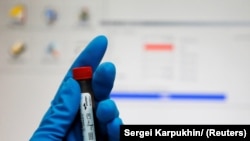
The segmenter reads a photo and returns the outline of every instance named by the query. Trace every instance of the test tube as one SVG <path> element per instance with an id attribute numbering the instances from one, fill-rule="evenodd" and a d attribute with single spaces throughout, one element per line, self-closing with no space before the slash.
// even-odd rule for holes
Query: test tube
<path id="1" fill-rule="evenodd" d="M 81 89 L 81 99 L 80 110 L 83 133 L 83 137 L 84 141 L 96 141 L 96 135 L 95 116 L 95 105 L 93 92 L 91 83 L 92 79 L 92 68 L 88 66 L 84 67 L 73 68 L 73 77 L 78 83 Z"/>

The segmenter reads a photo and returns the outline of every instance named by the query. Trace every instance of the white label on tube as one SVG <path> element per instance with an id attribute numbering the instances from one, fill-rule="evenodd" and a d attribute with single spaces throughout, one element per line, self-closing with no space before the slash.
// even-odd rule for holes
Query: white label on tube
<path id="1" fill-rule="evenodd" d="M 83 137 L 84 141 L 96 141 L 95 133 L 94 120 L 93 112 L 92 101 L 91 95 L 88 93 L 82 93 L 81 96 L 81 104 L 80 108 L 81 112 L 81 118 L 83 133 Z"/>

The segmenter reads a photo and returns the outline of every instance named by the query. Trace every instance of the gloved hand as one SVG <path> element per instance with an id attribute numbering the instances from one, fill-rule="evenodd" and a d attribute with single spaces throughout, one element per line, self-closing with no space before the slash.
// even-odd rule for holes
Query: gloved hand
<path id="1" fill-rule="evenodd" d="M 94 72 L 92 82 L 92 86 L 97 106 L 96 113 L 97 118 L 100 128 L 100 135 L 97 137 L 103 140 L 115 141 L 119 141 L 119 137 L 120 125 L 122 124 L 122 120 L 119 117 L 119 112 L 114 102 L 110 99 L 109 95 L 113 86 L 114 81 L 115 77 L 115 67 L 112 63 L 106 62 L 99 65 L 106 50 L 107 46 L 107 40 L 105 36 L 98 36 L 93 39 L 75 61 L 70 68 L 62 82 L 54 98 L 51 103 L 50 107 L 44 116 L 39 126 L 29 141 L 83 141 L 82 132 L 79 109 L 80 105 L 80 88 L 78 84 L 72 77 L 72 68 L 83 66 L 91 66 Z"/>

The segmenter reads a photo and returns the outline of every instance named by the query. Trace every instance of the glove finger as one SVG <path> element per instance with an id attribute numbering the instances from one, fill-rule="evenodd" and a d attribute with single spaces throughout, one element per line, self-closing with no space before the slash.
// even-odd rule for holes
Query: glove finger
<path id="1" fill-rule="evenodd" d="M 119 116 L 119 112 L 115 104 L 112 100 L 108 99 L 106 100 L 100 101 L 97 106 L 96 113 L 97 120 L 99 124 L 99 135 L 103 140 L 107 140 L 108 136 L 107 128 L 107 124 L 114 119 Z"/>
<path id="2" fill-rule="evenodd" d="M 31 141 L 41 140 L 52 141 L 61 141 L 64 137 L 71 125 L 74 120 L 77 113 L 79 109 L 80 101 L 80 89 L 77 82 L 74 79 L 70 78 L 65 82 L 63 83 L 59 92 L 57 92 L 61 95 L 58 95 L 57 103 L 54 103 L 49 109 L 45 115 L 38 128 L 33 135 L 31 139 Z"/>
<path id="3" fill-rule="evenodd" d="M 115 102 L 110 99 L 106 99 L 108 100 L 104 100 L 99 102 L 96 110 L 96 114 L 97 118 L 100 123 L 104 123 L 105 124 L 111 121 L 117 117 L 119 116 L 119 112 L 115 103 Z"/>
<path id="4" fill-rule="evenodd" d="M 109 98 L 109 95 L 113 87 L 114 82 L 115 78 L 116 70 L 114 64 L 113 64 L 109 62 L 104 62 L 106 63 L 103 63 L 99 66 L 98 67 L 95 72 L 93 76 L 92 84 L 93 88 L 93 91 L 95 95 L 95 99 L 98 101 L 100 101 Z"/>
<path id="5" fill-rule="evenodd" d="M 62 80 L 64 81 L 68 79 L 73 77 L 72 70 L 73 68 L 78 67 L 87 66 L 91 66 L 93 71 L 94 72 L 97 67 L 102 59 L 105 53 L 107 46 L 107 40 L 105 36 L 100 35 L 93 39 L 87 46 L 79 55 L 74 62 L 66 74 L 64 79 Z M 58 102 L 58 98 L 60 94 L 58 91 L 54 99 L 53 98 L 52 104 L 56 104 Z M 59 90 L 60 92 L 60 89 Z"/>
<path id="6" fill-rule="evenodd" d="M 122 120 L 118 117 L 112 120 L 112 121 L 107 124 L 107 128 L 109 141 L 119 141 L 120 139 L 120 125 L 122 125 Z"/>
<path id="7" fill-rule="evenodd" d="M 89 66 L 91 66 L 93 71 L 94 72 L 101 61 L 105 53 L 107 46 L 107 38 L 104 36 L 100 35 L 93 39 L 87 46 L 80 54 L 74 62 L 70 68 L 67 74 L 65 79 L 69 78 L 67 77 L 72 77 L 72 69 L 76 67 Z"/>

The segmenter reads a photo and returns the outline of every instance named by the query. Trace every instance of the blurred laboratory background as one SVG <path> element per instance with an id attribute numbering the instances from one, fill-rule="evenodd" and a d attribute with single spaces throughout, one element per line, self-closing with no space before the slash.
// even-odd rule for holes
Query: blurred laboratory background
<path id="1" fill-rule="evenodd" d="M 123 120 L 125 124 L 250 124 L 250 0 L 140 0 L 18 0 L 0 0 L 0 141 L 7 141 L 17 140 L 22 141 L 28 140 L 33 133 L 50 104 L 66 72 L 76 57 L 86 46 L 91 39 L 98 35 L 106 35 L 108 39 L 108 49 L 102 62 L 109 61 L 115 63 L 117 70 L 117 74 L 114 87 L 110 97 L 116 102 Z"/>

